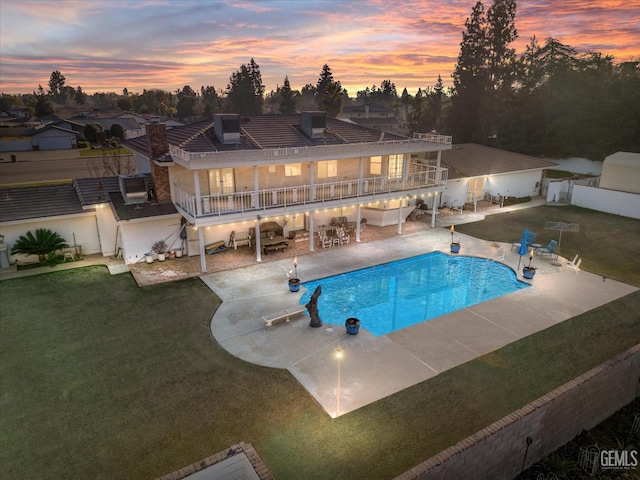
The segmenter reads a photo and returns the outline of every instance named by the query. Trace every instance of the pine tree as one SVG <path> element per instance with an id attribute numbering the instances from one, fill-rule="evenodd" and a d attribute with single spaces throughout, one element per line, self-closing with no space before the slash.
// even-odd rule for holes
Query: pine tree
<path id="1" fill-rule="evenodd" d="M 243 114 L 261 114 L 264 102 L 264 89 L 258 64 L 252 58 L 249 65 L 241 65 L 240 70 L 232 74 L 227 90 L 227 99 L 230 111 L 234 113 Z"/>
<path id="2" fill-rule="evenodd" d="M 343 90 L 339 81 L 334 81 L 332 72 L 329 66 L 325 64 L 322 70 L 316 85 L 316 102 L 319 109 L 325 111 L 328 117 L 337 117 L 341 110 L 343 98 Z"/>
<path id="3" fill-rule="evenodd" d="M 280 92 L 279 111 L 280 113 L 285 114 L 295 113 L 296 109 L 296 104 L 293 92 L 291 88 L 290 83 L 286 75 L 283 86 L 278 88 L 279 94 Z"/>

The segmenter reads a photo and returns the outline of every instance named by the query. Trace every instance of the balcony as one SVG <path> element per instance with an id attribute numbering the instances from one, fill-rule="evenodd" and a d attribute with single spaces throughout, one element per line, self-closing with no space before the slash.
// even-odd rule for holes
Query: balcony
<path id="1" fill-rule="evenodd" d="M 350 200 L 368 202 L 386 198 L 391 194 L 413 191 L 445 185 L 447 178 L 447 169 L 413 164 L 411 173 L 404 178 L 375 177 L 314 184 L 260 190 L 256 192 L 238 192 L 213 195 L 203 195 L 198 198 L 176 185 L 173 186 L 175 205 L 193 219 L 202 219 L 220 217 L 227 215 L 249 213 L 253 214 L 266 213 L 270 210 L 291 208 L 307 206 L 317 208 Z"/>
<path id="2" fill-rule="evenodd" d="M 205 152 L 189 152 L 171 144 L 169 152 L 174 162 L 192 170 L 226 166 L 250 165 L 263 163 L 267 164 L 276 161 L 303 161 L 337 159 L 361 157 L 399 153 L 412 153 L 450 149 L 452 142 L 452 136 L 434 134 L 415 134 L 413 139 L 383 141 L 371 143 L 363 143 L 301 147 L 290 147 L 271 149 L 253 149 Z"/>

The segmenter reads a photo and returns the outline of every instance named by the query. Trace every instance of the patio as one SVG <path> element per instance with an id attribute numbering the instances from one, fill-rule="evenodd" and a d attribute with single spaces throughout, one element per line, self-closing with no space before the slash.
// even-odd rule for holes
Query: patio
<path id="1" fill-rule="evenodd" d="M 287 308 L 298 308 L 303 291 L 292 293 L 288 290 L 286 273 L 292 265 L 290 258 L 204 275 L 200 278 L 224 301 L 212 319 L 211 330 L 217 341 L 230 353 L 249 362 L 272 367 L 288 369 L 330 416 L 340 416 L 430 378 L 444 371 L 632 292 L 637 288 L 585 272 L 576 273 L 567 267 L 550 265 L 553 259 L 547 257 L 534 259 L 538 271 L 529 288 L 480 304 L 377 338 L 361 328 L 358 335 L 347 335 L 343 327 L 325 324 L 320 328 L 310 328 L 308 316 L 267 327 L 262 317 Z M 298 258 L 298 274 L 303 282 L 438 250 L 447 252 L 451 234 L 445 229 L 423 229 L 379 241 L 323 250 Z M 516 270 L 520 257 L 506 244 L 482 241 L 472 237 L 456 234 L 462 240 L 462 254 L 492 259 L 505 252 L 502 262 Z M 338 347 L 342 353 L 340 361 L 335 357 Z"/>

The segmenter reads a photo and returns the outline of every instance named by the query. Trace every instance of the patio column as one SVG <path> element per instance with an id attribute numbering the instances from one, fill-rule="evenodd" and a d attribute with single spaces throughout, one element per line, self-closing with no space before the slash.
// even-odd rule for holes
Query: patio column
<path id="1" fill-rule="evenodd" d="M 196 204 L 196 217 L 202 216 L 202 205 L 200 188 L 199 175 L 199 171 L 195 169 L 193 173 L 194 177 L 195 198 Z"/>
<path id="2" fill-rule="evenodd" d="M 314 161 L 310 161 L 309 164 L 310 168 L 309 175 L 309 186 L 310 190 L 309 194 L 309 198 L 312 202 L 316 200 L 315 189 L 314 190 L 315 180 L 315 168 L 316 162 Z"/>
<path id="3" fill-rule="evenodd" d="M 440 192 L 434 192 L 433 202 L 432 209 L 431 227 L 434 228 L 435 226 L 436 219 L 436 215 L 438 211 L 438 193 Z"/>
<path id="4" fill-rule="evenodd" d="M 402 189 L 406 189 L 406 182 L 408 177 L 409 171 L 409 157 L 407 154 L 403 154 L 402 178 Z"/>
<path id="5" fill-rule="evenodd" d="M 314 218 L 313 211 L 309 211 L 309 251 L 312 251 L 311 252 L 315 251 L 314 232 Z"/>
<path id="6" fill-rule="evenodd" d="M 252 208 L 258 209 L 260 205 L 259 192 L 259 185 L 258 166 L 254 164 L 253 169 L 254 191 L 255 200 L 255 204 Z"/>
<path id="7" fill-rule="evenodd" d="M 361 205 L 362 204 L 358 203 L 357 208 L 357 212 L 356 235 L 356 239 L 355 239 L 358 243 L 362 240 L 360 239 L 361 225 Z"/>
<path id="8" fill-rule="evenodd" d="M 398 215 L 398 223 L 397 232 L 398 234 L 402 234 L 402 225 L 403 207 L 404 197 L 399 198 Z"/>
<path id="9" fill-rule="evenodd" d="M 261 256 L 261 246 L 260 223 L 261 217 L 262 216 L 258 215 L 255 222 L 255 235 L 256 255 L 256 259 L 257 263 L 262 261 Z"/>
<path id="10" fill-rule="evenodd" d="M 357 195 L 359 199 L 362 196 L 363 192 L 363 179 L 364 165 L 364 161 L 363 157 L 359 157 L 358 176 L 358 180 Z M 358 218 L 358 223 L 359 221 L 359 216 Z"/>
<path id="11" fill-rule="evenodd" d="M 207 272 L 206 261 L 206 256 L 204 240 L 204 230 L 201 226 L 199 229 L 198 227 L 198 234 L 200 250 L 201 265 L 201 269 L 202 273 L 206 273 Z"/>

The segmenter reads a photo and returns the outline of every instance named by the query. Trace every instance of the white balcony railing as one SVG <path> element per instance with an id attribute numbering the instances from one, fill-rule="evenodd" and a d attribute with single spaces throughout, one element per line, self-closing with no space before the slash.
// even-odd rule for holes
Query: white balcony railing
<path id="1" fill-rule="evenodd" d="M 175 204 L 194 218 L 199 218 L 251 212 L 265 212 L 269 209 L 303 205 L 315 205 L 320 206 L 331 201 L 359 198 L 369 201 L 391 193 L 445 185 L 447 178 L 447 168 L 424 167 L 420 170 L 410 174 L 405 178 L 374 177 L 333 182 L 258 190 L 258 192 L 238 192 L 196 197 L 180 187 L 173 184 Z"/>
<path id="2" fill-rule="evenodd" d="M 367 143 L 332 145 L 311 146 L 307 147 L 290 147 L 270 149 L 235 150 L 203 152 L 189 152 L 170 144 L 169 152 L 173 160 L 186 165 L 193 166 L 199 162 L 212 162 L 243 163 L 264 160 L 287 159 L 312 159 L 345 158 L 386 154 L 390 152 L 406 153 L 408 151 L 416 152 L 433 150 L 435 145 L 451 145 L 453 137 L 437 134 L 414 134 L 414 139 L 394 140 Z M 207 168 L 207 165 L 198 165 L 197 168 Z"/>

